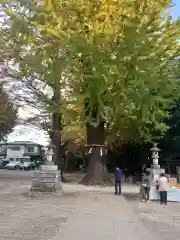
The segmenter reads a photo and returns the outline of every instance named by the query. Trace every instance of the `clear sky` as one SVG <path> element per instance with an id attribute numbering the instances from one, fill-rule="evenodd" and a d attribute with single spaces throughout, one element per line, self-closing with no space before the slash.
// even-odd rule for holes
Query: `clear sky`
<path id="1" fill-rule="evenodd" d="M 171 2 L 174 2 L 172 3 L 176 5 L 172 8 L 172 14 L 173 18 L 175 18 L 180 17 L 180 0 L 174 0 Z"/>

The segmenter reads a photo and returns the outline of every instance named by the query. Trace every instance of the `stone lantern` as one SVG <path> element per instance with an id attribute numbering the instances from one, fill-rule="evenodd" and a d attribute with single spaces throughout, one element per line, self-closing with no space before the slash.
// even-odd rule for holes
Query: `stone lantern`
<path id="1" fill-rule="evenodd" d="M 32 183 L 30 190 L 30 194 L 46 192 L 51 192 L 62 193 L 62 186 L 61 177 L 61 173 L 58 169 L 57 165 L 54 164 L 53 159 L 54 152 L 55 146 L 51 144 L 45 147 L 46 153 L 46 160 L 45 165 L 41 165 L 39 169 L 40 170 L 35 171 L 33 178 Z"/>
<path id="2" fill-rule="evenodd" d="M 150 189 L 150 198 L 151 200 L 155 200 L 159 199 L 159 195 L 157 190 L 156 189 L 156 182 L 159 178 L 161 173 L 163 173 L 165 172 L 164 169 L 161 168 L 159 164 L 159 154 L 160 150 L 157 146 L 157 144 L 154 144 L 152 148 L 150 150 L 152 154 L 152 159 L 153 165 L 152 163 L 151 168 L 149 168 L 146 170 L 150 173 L 149 175 L 151 188 Z"/>
<path id="3" fill-rule="evenodd" d="M 46 146 L 46 160 L 47 158 L 46 164 L 49 165 L 54 165 L 53 162 L 53 158 L 55 147 L 54 145 L 50 144 Z"/>
<path id="4" fill-rule="evenodd" d="M 152 154 L 152 158 L 153 164 L 154 167 L 158 167 L 159 166 L 158 162 L 159 164 L 159 155 L 160 149 L 158 148 L 156 142 L 150 150 Z"/>

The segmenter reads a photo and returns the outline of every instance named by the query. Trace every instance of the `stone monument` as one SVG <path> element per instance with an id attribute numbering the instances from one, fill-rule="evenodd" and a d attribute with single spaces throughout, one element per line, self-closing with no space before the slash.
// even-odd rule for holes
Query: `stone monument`
<path id="1" fill-rule="evenodd" d="M 32 184 L 30 190 L 31 193 L 43 193 L 62 192 L 62 187 L 61 176 L 60 172 L 57 167 L 57 165 L 54 165 L 53 161 L 53 156 L 55 147 L 52 145 L 48 145 L 46 148 L 46 159 L 45 165 L 41 165 L 39 169 L 35 171 L 32 181 Z"/>
<path id="2" fill-rule="evenodd" d="M 161 168 L 160 169 L 159 160 L 159 153 L 160 149 L 158 147 L 157 149 L 157 144 L 154 144 L 153 148 L 150 149 L 150 150 L 152 153 L 152 158 L 153 164 L 150 166 L 152 167 L 146 170 L 149 171 L 150 175 L 149 173 L 151 187 L 150 190 L 150 200 L 159 200 L 160 196 L 159 195 L 159 191 L 156 190 L 156 182 L 158 179 L 161 173 L 165 173 L 165 170 Z M 180 202 L 180 189 L 179 189 L 176 187 L 169 187 L 167 192 L 167 200 L 169 201 L 176 202 Z M 177 171 L 180 176 L 180 169 L 177 168 Z"/>
<path id="3" fill-rule="evenodd" d="M 150 150 L 152 154 L 152 163 L 151 168 L 149 168 L 145 169 L 149 172 L 149 179 L 151 187 L 150 194 L 150 199 L 154 199 L 152 200 L 159 198 L 158 193 L 156 189 L 156 182 L 159 178 L 161 173 L 163 173 L 166 171 L 160 167 L 159 162 L 159 154 L 160 150 L 157 146 L 157 144 L 154 144 L 152 148 Z"/>

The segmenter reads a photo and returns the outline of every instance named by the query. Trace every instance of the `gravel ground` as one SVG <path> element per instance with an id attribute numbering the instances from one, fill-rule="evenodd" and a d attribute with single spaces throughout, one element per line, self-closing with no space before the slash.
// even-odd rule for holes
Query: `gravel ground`
<path id="1" fill-rule="evenodd" d="M 31 199 L 26 197 L 22 194 L 30 183 L 33 172 L 28 172 L 8 171 L 0 170 L 0 240 L 41 240 L 39 239 L 47 240 L 51 239 L 52 235 L 56 232 L 60 225 L 64 223 L 74 210 L 76 201 L 79 197 L 78 192 L 71 194 L 67 194 L 59 199 L 58 197 L 53 198 L 49 197 L 43 198 L 43 197 Z M 143 224 L 144 228 L 155 234 L 158 240 L 167 240 L 171 239 L 176 240 L 180 240 L 180 204 L 176 203 L 170 203 L 166 206 L 160 204 L 156 202 L 151 202 L 150 204 L 142 203 L 137 195 L 138 189 L 133 186 L 123 186 L 123 192 L 126 192 L 125 196 L 131 208 L 132 207 L 136 214 Z M 112 189 L 105 189 L 103 194 L 109 196 L 113 193 Z M 77 188 L 81 191 L 84 191 L 84 187 L 80 186 Z M 69 186 L 69 193 L 75 186 Z"/>
<path id="2" fill-rule="evenodd" d="M 142 203 L 137 195 L 131 194 L 126 194 L 125 196 L 128 201 L 133 208 L 136 213 L 143 223 L 144 227 L 148 229 L 151 232 L 155 233 L 159 240 L 170 240 L 168 239 L 179 240 L 180 238 L 180 204 L 178 203 L 174 203 L 170 202 L 167 206 L 163 205 L 160 205 L 159 202 Z"/>
<path id="3" fill-rule="evenodd" d="M 74 210 L 74 205 L 79 196 L 79 192 L 71 192 L 67 193 L 60 197 L 56 196 L 50 196 L 42 197 L 44 196 L 32 197 L 26 197 L 25 195 L 28 191 L 31 184 L 32 177 L 33 175 L 33 171 L 14 171 L 0 170 L 0 240 L 49 240 L 56 235 L 56 232 L 63 223 L 67 221 L 68 218 Z"/>
<path id="4" fill-rule="evenodd" d="M 21 185 L 18 187 L 15 182 L 13 186 L 14 187 L 10 186 L 5 189 L 1 189 L 0 200 L 0 240 L 41 240 L 39 239 L 47 240 L 51 239 L 56 233 L 60 226 L 64 223 L 74 210 L 74 204 L 80 193 L 77 192 L 65 194 L 61 197 L 51 196 L 32 198 L 24 196 L 24 193 L 28 190 L 27 186 Z"/>

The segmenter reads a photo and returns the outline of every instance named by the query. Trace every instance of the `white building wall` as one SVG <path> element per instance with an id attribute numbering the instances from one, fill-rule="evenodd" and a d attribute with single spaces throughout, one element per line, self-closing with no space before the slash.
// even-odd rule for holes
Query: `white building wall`
<path id="1" fill-rule="evenodd" d="M 23 158 L 24 156 L 25 147 L 22 145 L 23 146 L 19 146 L 11 145 L 13 146 L 8 146 L 7 151 L 7 158 L 18 158 L 16 157 L 20 158 Z M 11 147 L 13 148 L 14 147 L 20 147 L 20 150 L 16 151 L 12 150 Z"/>
<path id="2" fill-rule="evenodd" d="M 35 153 L 39 152 L 39 150 L 38 146 L 34 146 L 34 151 Z"/>

